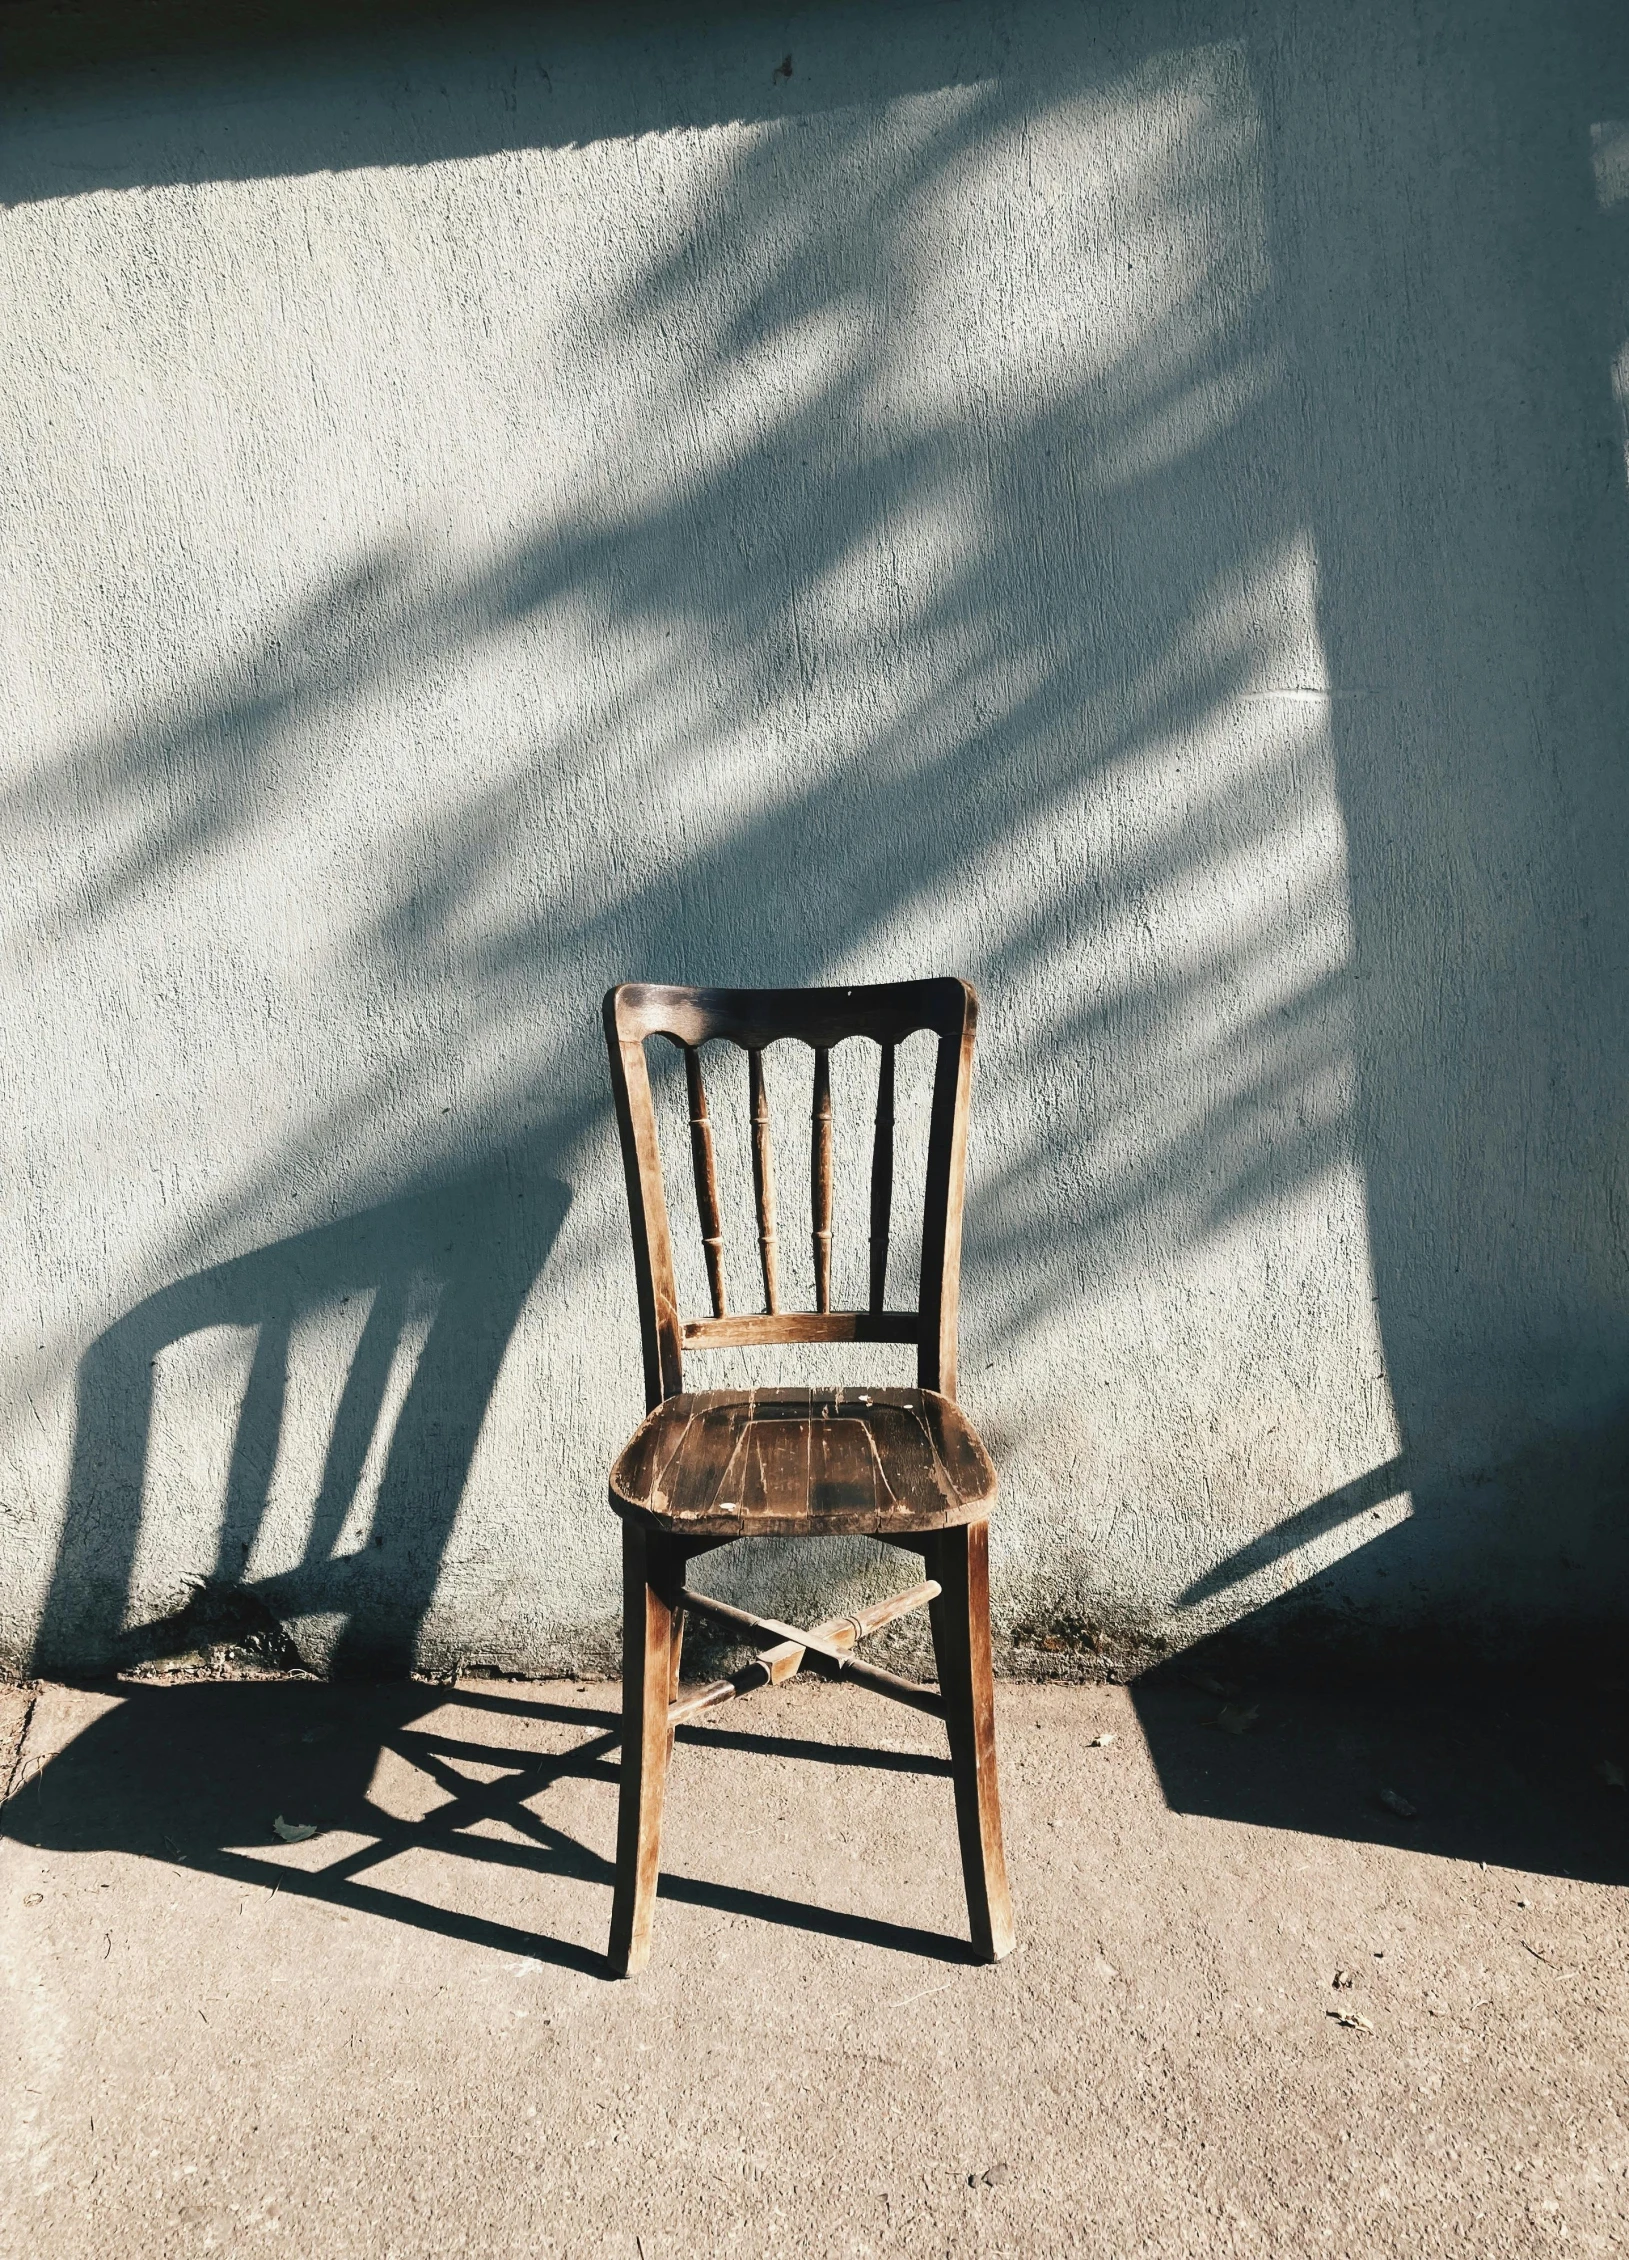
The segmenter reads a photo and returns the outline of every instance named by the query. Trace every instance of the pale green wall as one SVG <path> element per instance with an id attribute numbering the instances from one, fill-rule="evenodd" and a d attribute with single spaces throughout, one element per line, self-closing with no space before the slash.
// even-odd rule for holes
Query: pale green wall
<path id="1" fill-rule="evenodd" d="M 374 11 L 351 42 L 260 29 L 224 56 L 186 10 L 99 70 L 41 8 L 7 10 L 18 56 L 0 139 L 7 937 L 0 975 L 7 1221 L 0 1605 L 9 1659 L 93 1669 L 204 1574 L 249 1582 L 315 1662 L 546 1665 L 603 1658 L 617 1591 L 603 1468 L 639 1408 L 635 1315 L 595 1011 L 614 977 L 787 981 L 964 971 L 986 998 L 965 1287 L 964 1395 L 1002 1453 L 1001 1624 L 1089 1623 L 1125 1654 L 1240 1618 L 1493 1650 L 1608 1634 L 1625 1616 L 1629 1362 L 1625 356 L 1629 232 L 1629 54 L 1617 7 L 830 8 L 477 18 Z M 732 1574 L 792 1611 L 814 1580 L 767 1561 Z M 882 1575 L 862 1549 L 820 1565 L 829 1593 Z"/>

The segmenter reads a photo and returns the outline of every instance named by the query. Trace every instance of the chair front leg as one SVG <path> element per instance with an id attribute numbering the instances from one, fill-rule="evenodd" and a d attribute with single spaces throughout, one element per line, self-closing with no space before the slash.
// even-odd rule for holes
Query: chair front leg
<path id="1" fill-rule="evenodd" d="M 674 1612 L 663 1595 L 674 1587 L 663 1546 L 629 1518 L 623 1524 L 624 1586 L 621 1773 L 614 1891 L 608 1958 L 616 1975 L 631 1976 L 644 1967 L 649 1957 L 657 1886 L 663 1797 L 671 1745 L 667 1716 L 674 1669 Z"/>
<path id="2" fill-rule="evenodd" d="M 1010 1953 L 1016 1940 L 1005 1866 L 997 1780 L 989 1603 L 988 1522 L 983 1520 L 937 1533 L 926 1561 L 943 1589 L 929 1608 L 950 1747 L 959 1837 L 973 1950 L 980 1960 L 994 1962 Z"/>

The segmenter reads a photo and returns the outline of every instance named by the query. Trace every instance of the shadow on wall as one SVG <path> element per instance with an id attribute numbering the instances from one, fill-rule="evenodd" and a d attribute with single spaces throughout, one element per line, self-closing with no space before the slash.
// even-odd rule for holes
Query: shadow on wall
<path id="1" fill-rule="evenodd" d="M 147 1298 L 97 1340 L 82 1362 L 67 1526 L 39 1636 L 39 1667 L 73 1670 L 172 1656 L 199 1634 L 259 1632 L 318 1619 L 319 1661 L 336 1674 L 409 1672 L 493 1388 L 518 1316 L 560 1228 L 570 1194 L 523 1148 L 460 1180 L 432 1186 L 205 1271 Z M 144 1510 L 161 1475 L 152 1451 L 156 1377 L 167 1349 L 220 1328 L 248 1331 L 253 1353 L 233 1431 L 215 1561 L 203 1595 L 170 1620 L 124 1628 Z M 304 1533 L 298 1568 L 259 1578 L 244 1576 L 257 1542 L 265 1543 L 280 1452 L 286 1449 L 290 1359 L 298 1329 L 363 1311 L 329 1423 L 314 1498 L 294 1502 Z M 330 1639 L 320 1620 L 339 1617 L 342 1628 Z"/>
<path id="2" fill-rule="evenodd" d="M 1286 1592 L 1260 1622 L 1521 1645 L 1525 1627 L 1621 1626 L 1629 1561 L 1629 1195 L 1621 1136 L 1629 1077 L 1629 774 L 1622 763 L 1629 530 L 1611 367 L 1623 347 L 1626 205 L 1604 211 L 1589 170 L 1590 126 L 1629 90 L 1616 9 L 1535 5 L 1485 18 L 1179 8 L 899 11 L 885 42 L 844 9 L 800 16 L 796 73 L 776 83 L 749 17 L 658 11 L 619 31 L 574 15 L 433 52 L 466 77 L 445 103 L 362 55 L 298 57 L 227 110 L 190 81 L 186 162 L 94 88 L 7 200 L 158 179 L 240 179 L 776 118 L 798 129 L 741 141 L 689 231 L 598 307 L 586 365 L 611 366 L 650 333 L 672 340 L 671 413 L 721 398 L 755 354 L 827 334 L 811 375 L 676 476 L 494 542 L 484 564 L 383 547 L 268 626 L 259 649 L 7 803 L 6 819 L 115 843 L 60 915 L 94 926 L 141 886 L 240 852 L 329 714 L 573 616 L 615 680 L 596 707 L 540 727 L 522 759 L 400 819 L 381 866 L 406 875 L 348 938 L 388 1020 L 438 1008 L 468 1053 L 529 1062 L 488 1095 L 490 1126 L 533 1125 L 526 1215 L 485 1176 L 415 1193 L 161 1290 L 104 1335 L 82 1367 L 70 1516 L 39 1657 L 87 1655 L 124 1614 L 140 1525 L 153 1357 L 209 1325 L 260 1330 L 232 1462 L 216 1575 L 236 1578 L 267 1500 L 287 1328 L 324 1297 L 373 1292 L 336 1423 L 306 1566 L 263 1591 L 279 1616 L 344 1611 L 343 1663 L 397 1669 L 410 1657 L 504 1343 L 587 1157 L 609 1144 L 590 1014 L 559 1015 L 619 976 L 811 981 L 916 931 L 944 932 L 991 1004 L 986 1150 L 967 1251 L 969 1325 L 1008 1358 L 1104 1289 L 1357 1167 L 1397 1449 L 1176 1589 L 1176 1622 L 1281 1571 Z M 1119 88 L 1182 87 L 1158 114 L 1186 121 L 1137 182 L 1107 181 L 1087 257 L 1125 271 L 1180 246 L 1119 334 L 966 372 L 968 410 L 896 366 L 911 305 L 892 259 L 936 197 L 966 196 L 980 156 L 1076 100 L 1075 135 Z M 421 1269 L 444 1286 L 382 1479 L 372 1551 L 330 1559 Z M 363 1062 L 336 1113 L 235 1188 L 236 1214 L 392 1103 L 396 1070 Z M 567 804 L 597 837 L 633 828 L 623 865 L 515 877 Z M 328 143 L 300 73 L 347 71 L 362 90 L 355 128 Z M 720 778 L 760 730 L 777 766 L 773 793 L 721 798 Z M 920 89 L 959 89 L 952 110 L 884 134 L 880 106 Z M 864 737 L 832 736 L 831 682 L 877 685 Z M 1214 726 L 1253 701 L 1277 718 L 1240 752 Z M 1407 1487 L 1413 1520 L 1366 1546 L 1367 1520 Z M 1314 593 L 1311 641 L 1281 615 L 1303 567 Z M 833 577 L 859 559 L 862 618 L 831 605 Z M 1299 1549 L 1336 1539 L 1357 1549 L 1308 1578 Z M 706 825 L 672 813 L 699 785 Z"/>

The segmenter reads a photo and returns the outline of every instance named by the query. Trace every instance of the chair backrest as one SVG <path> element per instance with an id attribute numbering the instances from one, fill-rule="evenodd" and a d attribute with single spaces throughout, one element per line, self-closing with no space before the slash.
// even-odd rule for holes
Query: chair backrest
<path id="1" fill-rule="evenodd" d="M 886 1342 L 916 1344 L 918 1385 L 954 1396 L 965 1157 L 977 997 L 966 981 L 943 978 L 847 988 L 747 990 L 624 984 L 607 993 L 604 1020 L 629 1195 L 649 1406 L 682 1392 L 684 1351 L 784 1343 Z M 881 1052 L 870 1183 L 870 1293 L 865 1311 L 830 1309 L 834 1151 L 830 1058 L 833 1046 L 856 1035 L 874 1040 Z M 813 1050 L 810 1187 L 816 1310 L 781 1309 L 770 1118 L 763 1071 L 764 1047 L 790 1037 Z M 748 1054 L 752 1166 L 764 1311 L 735 1315 L 727 1309 L 719 1186 L 699 1047 L 711 1038 L 732 1042 Z M 884 1308 L 893 1195 L 895 1059 L 899 1043 L 921 1029 L 938 1036 L 929 1125 L 918 1299 L 914 1310 Z M 670 1039 L 684 1055 L 698 1214 L 713 1308 L 711 1316 L 685 1320 L 679 1311 L 669 1221 L 644 1042 L 653 1035 Z"/>

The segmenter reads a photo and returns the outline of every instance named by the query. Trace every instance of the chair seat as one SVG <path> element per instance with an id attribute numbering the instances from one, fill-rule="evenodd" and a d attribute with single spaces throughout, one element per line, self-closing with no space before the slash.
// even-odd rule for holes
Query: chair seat
<path id="1" fill-rule="evenodd" d="M 840 1534 L 894 1536 L 967 1524 L 988 1514 L 998 1483 L 989 1454 L 958 1404 L 937 1392 L 916 1389 L 766 1388 L 679 1394 L 653 1409 L 620 1454 L 609 1477 L 612 1507 L 669 1533 L 708 1538 Z"/>

